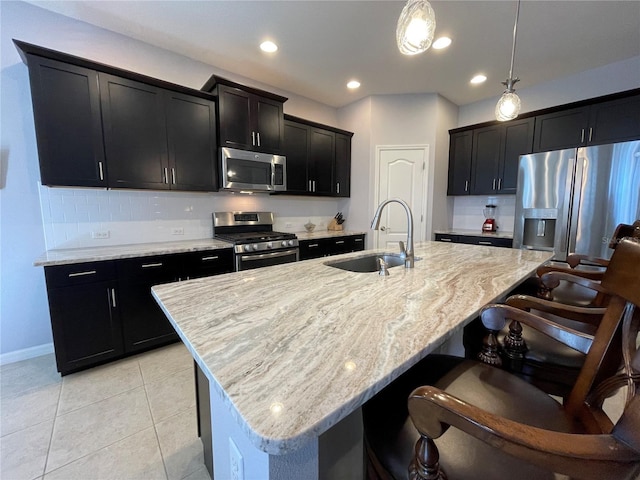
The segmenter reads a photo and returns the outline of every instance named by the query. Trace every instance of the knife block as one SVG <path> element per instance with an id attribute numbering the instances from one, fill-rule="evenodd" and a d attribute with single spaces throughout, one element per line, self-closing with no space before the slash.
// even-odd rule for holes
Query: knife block
<path id="1" fill-rule="evenodd" d="M 327 230 L 332 231 L 342 231 L 343 229 L 343 225 L 341 224 L 339 225 L 336 220 L 337 219 L 332 219 L 329 223 L 327 227 Z"/>

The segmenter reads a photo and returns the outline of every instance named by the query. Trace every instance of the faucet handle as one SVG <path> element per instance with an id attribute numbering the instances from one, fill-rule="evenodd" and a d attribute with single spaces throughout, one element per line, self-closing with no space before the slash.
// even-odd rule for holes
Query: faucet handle
<path id="1" fill-rule="evenodd" d="M 389 276 L 388 267 L 388 265 L 382 257 L 378 257 L 379 267 L 379 275 L 382 276 Z"/>

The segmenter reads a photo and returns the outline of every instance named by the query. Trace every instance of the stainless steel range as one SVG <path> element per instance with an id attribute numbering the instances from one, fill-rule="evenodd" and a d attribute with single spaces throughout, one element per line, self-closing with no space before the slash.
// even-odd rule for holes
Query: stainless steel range
<path id="1" fill-rule="evenodd" d="M 213 212 L 213 229 L 214 237 L 234 244 L 235 262 L 236 271 L 248 270 L 255 268 L 293 262 L 299 259 L 298 239 L 294 233 L 273 232 L 273 213 L 269 212 Z"/>

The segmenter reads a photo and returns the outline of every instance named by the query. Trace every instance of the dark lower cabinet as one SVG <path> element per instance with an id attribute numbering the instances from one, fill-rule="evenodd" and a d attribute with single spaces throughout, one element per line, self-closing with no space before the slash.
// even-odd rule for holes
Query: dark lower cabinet
<path id="1" fill-rule="evenodd" d="M 300 260 L 305 260 L 359 251 L 364 250 L 365 246 L 365 234 L 360 234 L 356 235 L 347 235 L 334 237 L 320 238 L 312 240 L 299 240 Z"/>
<path id="2" fill-rule="evenodd" d="M 128 259 L 118 261 L 120 309 L 122 316 L 127 320 L 123 327 L 124 346 L 128 352 L 141 351 L 177 340 L 177 334 L 150 292 L 152 286 L 177 280 L 171 256 L 166 256 Z"/>
<path id="3" fill-rule="evenodd" d="M 205 251 L 58 266 L 45 267 L 45 272 L 56 358 L 58 371 L 63 375 L 176 341 L 179 337 L 151 294 L 151 286 L 159 284 L 232 272 L 234 267 L 232 248 Z"/>
<path id="4" fill-rule="evenodd" d="M 120 357 L 124 353 L 121 318 L 118 305 L 115 261 L 49 267 L 45 268 L 49 304 L 57 367 L 63 375 Z"/>
<path id="5" fill-rule="evenodd" d="M 491 237 L 480 235 L 469 235 L 447 234 L 435 233 L 435 240 L 437 241 L 451 243 L 460 243 L 467 244 L 491 246 L 508 248 L 512 248 L 513 241 L 511 238 L 497 237 Z"/>

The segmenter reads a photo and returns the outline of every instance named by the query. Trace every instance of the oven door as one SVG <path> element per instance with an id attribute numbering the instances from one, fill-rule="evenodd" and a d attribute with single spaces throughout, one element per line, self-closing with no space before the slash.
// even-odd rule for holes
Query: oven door
<path id="1" fill-rule="evenodd" d="M 236 254 L 236 271 L 240 271 L 269 266 L 295 262 L 299 260 L 299 249 L 297 248 L 264 253 L 240 254 Z"/>

